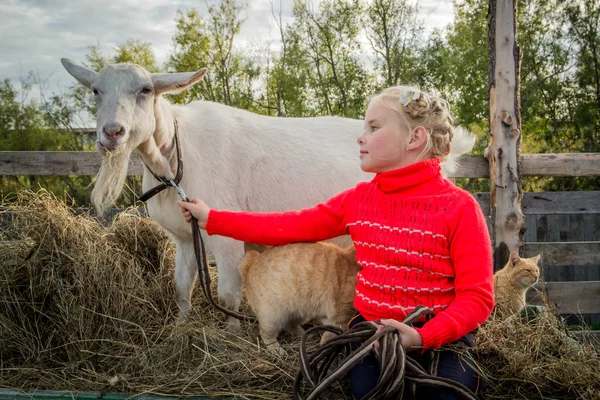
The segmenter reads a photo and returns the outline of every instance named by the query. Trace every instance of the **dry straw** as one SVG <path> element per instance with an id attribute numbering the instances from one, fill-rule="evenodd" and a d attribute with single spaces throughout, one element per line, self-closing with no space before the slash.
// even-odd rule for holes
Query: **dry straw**
<path id="1" fill-rule="evenodd" d="M 220 396 L 265 399 L 289 399 L 298 366 L 298 338 L 285 335 L 283 343 L 290 356 L 285 358 L 272 357 L 259 343 L 257 326 L 242 323 L 242 332 L 235 334 L 226 331 L 221 315 L 211 311 L 198 287 L 195 293 L 192 314 L 186 322 L 178 321 L 174 295 L 173 274 L 174 246 L 158 226 L 132 209 L 119 214 L 107 227 L 85 213 L 77 213 L 64 202 L 44 191 L 36 193 L 22 192 L 16 200 L 2 204 L 0 242 L 0 388 L 33 389 Z M 574 340 L 560 319 L 549 313 L 537 315 L 527 324 L 517 317 L 493 318 L 480 329 L 476 366 L 483 373 L 483 397 L 493 399 L 536 398 L 600 399 L 600 365 L 597 349 Z M 351 398 L 340 391 L 328 398 Z"/>

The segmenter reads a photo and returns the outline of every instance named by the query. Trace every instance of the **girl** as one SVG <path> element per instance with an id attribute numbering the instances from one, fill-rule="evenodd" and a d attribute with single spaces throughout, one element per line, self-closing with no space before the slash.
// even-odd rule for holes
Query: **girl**
<path id="1" fill-rule="evenodd" d="M 364 182 L 310 209 L 280 213 L 250 213 L 211 210 L 202 200 L 193 199 L 192 203 L 178 202 L 188 223 L 192 215 L 197 218 L 199 227 L 211 235 L 218 234 L 249 242 L 270 245 L 280 245 L 296 242 L 324 240 L 349 233 L 356 247 L 356 259 L 363 269 L 358 273 L 354 305 L 359 314 L 351 321 L 351 325 L 363 320 L 381 320 L 381 324 L 394 326 L 401 334 L 402 345 L 429 369 L 424 351 L 455 343 L 470 346 L 474 345 L 473 331 L 488 318 L 494 305 L 491 244 L 484 216 L 474 197 L 441 176 L 440 163 L 448 153 L 454 132 L 453 121 L 446 102 L 437 97 L 410 87 L 392 87 L 373 97 L 366 112 L 364 130 L 359 138 L 361 170 L 377 173 L 371 182 Z M 441 351 L 435 374 L 461 383 L 476 392 L 478 378 L 473 369 L 452 350 Z M 356 399 L 361 399 L 376 385 L 379 374 L 379 366 L 374 355 L 368 357 L 350 372 L 350 387 Z M 401 322 L 418 304 L 432 309 L 436 317 L 410 326 Z M 419 393 L 419 398 L 450 399 L 453 393 Z"/>

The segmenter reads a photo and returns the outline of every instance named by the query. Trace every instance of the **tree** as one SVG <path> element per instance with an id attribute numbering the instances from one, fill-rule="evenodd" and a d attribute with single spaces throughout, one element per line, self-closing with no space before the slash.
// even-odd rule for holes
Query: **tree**
<path id="1" fill-rule="evenodd" d="M 6 151 L 46 151 L 69 150 L 73 148 L 74 141 L 70 131 L 59 129 L 53 125 L 44 108 L 36 101 L 28 99 L 33 86 L 37 82 L 34 74 L 30 73 L 21 80 L 21 91 L 20 95 L 7 78 L 0 85 L 0 148 Z M 36 190 L 40 187 L 47 188 L 60 197 L 66 192 L 79 204 L 86 204 L 86 187 L 90 181 L 89 177 L 24 176 L 1 176 L 0 181 L 0 192 L 3 196 L 23 189 Z"/>
<path id="2" fill-rule="evenodd" d="M 576 77 L 579 89 L 578 94 L 581 101 L 581 106 L 576 115 L 578 126 L 582 128 L 582 133 L 584 142 L 583 151 L 600 151 L 600 133 L 600 4 L 593 0 L 580 0 L 570 3 L 566 8 L 566 15 L 570 24 L 569 31 L 578 47 Z"/>
<path id="3" fill-rule="evenodd" d="M 282 47 L 278 53 L 272 51 L 270 42 L 268 47 L 266 64 L 262 71 L 265 90 L 258 100 L 266 114 L 287 117 L 300 117 L 312 115 L 309 104 L 308 78 L 311 73 L 309 57 L 302 44 L 303 40 L 299 33 L 297 24 L 291 23 L 284 27 L 281 12 L 281 7 L 277 16 L 272 5 L 272 13 L 278 27 Z"/>
<path id="4" fill-rule="evenodd" d="M 151 43 L 147 42 L 143 42 L 139 40 L 129 39 L 125 43 L 118 46 L 115 53 L 112 58 L 112 63 L 134 63 L 142 66 L 151 72 L 158 72 L 159 70 L 151 47 Z"/>
<path id="5" fill-rule="evenodd" d="M 584 0 L 580 0 L 567 4 L 560 0 L 546 1 L 521 1 L 519 12 L 521 46 L 523 50 L 522 100 L 523 108 L 523 150 L 530 153 L 598 151 L 598 105 L 595 99 L 595 88 L 594 79 L 581 79 L 582 76 L 594 77 L 594 64 L 592 59 L 586 59 L 586 48 L 594 48 L 593 39 L 589 47 L 585 44 L 593 35 L 586 36 L 584 27 L 590 27 L 594 25 L 592 12 L 589 19 L 584 10 L 590 5 Z M 525 178 L 524 187 L 528 191 L 545 190 L 556 190 L 591 189 L 599 187 L 599 179 L 587 177 L 548 177 L 544 178 Z"/>
<path id="6" fill-rule="evenodd" d="M 167 63 L 167 67 L 173 72 L 194 71 L 206 67 L 209 71 L 200 83 L 180 94 L 172 97 L 175 102 L 185 103 L 199 99 L 213 101 L 245 109 L 249 109 L 255 106 L 253 99 L 253 84 L 260 74 L 260 70 L 244 52 L 239 51 L 234 48 L 234 41 L 239 32 L 244 19 L 240 17 L 246 6 L 239 4 L 234 0 L 223 0 L 216 6 L 209 6 L 208 11 L 209 17 L 205 20 L 194 8 L 185 14 L 178 11 L 177 22 L 177 30 L 173 40 L 174 50 Z"/>
<path id="7" fill-rule="evenodd" d="M 294 12 L 296 23 L 292 31 L 299 39 L 303 38 L 302 44 L 314 71 L 309 78 L 309 86 L 312 91 L 314 100 L 318 106 L 317 114 L 324 115 L 337 115 L 354 118 L 360 118 L 364 113 L 364 107 L 367 94 L 372 91 L 367 72 L 360 62 L 360 44 L 358 40 L 359 30 L 359 16 L 362 8 L 358 1 L 328 0 L 320 3 L 318 13 L 310 9 L 306 3 L 299 1 L 295 3 Z"/>
<path id="8" fill-rule="evenodd" d="M 399 84 L 416 83 L 419 75 L 420 41 L 423 34 L 423 24 L 417 19 L 418 7 L 416 3 L 412 6 L 407 4 L 406 0 L 374 0 L 367 8 L 365 26 L 366 35 L 376 56 L 375 60 L 376 72 L 382 75 L 384 87 L 395 86 Z"/>

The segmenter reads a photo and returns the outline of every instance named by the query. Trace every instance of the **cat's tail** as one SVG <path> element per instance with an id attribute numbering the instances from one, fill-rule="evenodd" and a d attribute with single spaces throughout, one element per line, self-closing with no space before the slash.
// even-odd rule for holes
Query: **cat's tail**
<path id="1" fill-rule="evenodd" d="M 442 173 L 444 177 L 453 177 L 460 165 L 459 160 L 462 156 L 472 151 L 474 147 L 477 138 L 476 135 L 471 132 L 467 129 L 461 126 L 454 127 L 454 134 L 451 142 L 449 154 L 446 156 L 445 160 L 442 164 Z"/>
<path id="2" fill-rule="evenodd" d="M 260 256 L 260 254 L 270 248 L 269 246 L 262 245 L 244 242 L 244 247 L 245 255 L 238 267 L 239 272 L 243 280 L 245 280 L 249 269 L 256 261 Z"/>

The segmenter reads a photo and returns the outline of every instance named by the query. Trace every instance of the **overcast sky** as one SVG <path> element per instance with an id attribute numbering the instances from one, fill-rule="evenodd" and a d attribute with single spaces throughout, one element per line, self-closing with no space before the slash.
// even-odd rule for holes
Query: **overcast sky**
<path id="1" fill-rule="evenodd" d="M 67 57 L 79 62 L 84 61 L 90 45 L 99 44 L 103 54 L 107 56 L 112 54 L 115 47 L 129 39 L 137 39 L 151 43 L 158 64 L 162 65 L 167 58 L 171 47 L 171 39 L 175 31 L 175 19 L 177 10 L 197 9 L 206 15 L 207 4 L 215 4 L 217 0 L 17 0 L 0 0 L 0 79 L 9 78 L 17 88 L 21 75 L 31 71 L 38 72 L 41 78 L 48 79 L 49 92 L 61 91 L 72 84 L 73 80 L 60 63 L 60 58 Z M 265 42 L 269 39 L 277 41 L 278 31 L 271 13 L 271 3 L 275 4 L 276 13 L 280 4 L 280 0 L 247 0 L 246 18 L 237 44 L 242 45 L 249 42 Z M 452 0 L 419 0 L 420 16 L 427 29 L 442 28 L 452 21 L 453 15 Z M 293 0 L 281 0 L 283 17 L 290 17 Z"/>

